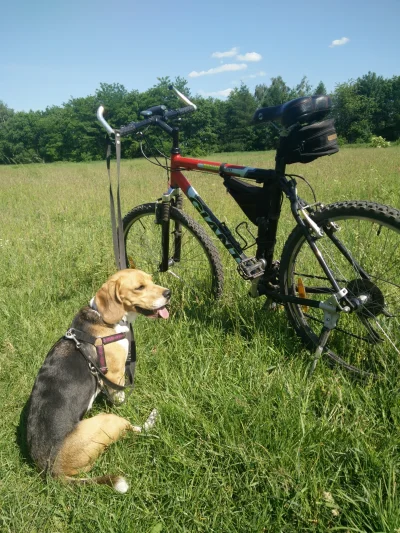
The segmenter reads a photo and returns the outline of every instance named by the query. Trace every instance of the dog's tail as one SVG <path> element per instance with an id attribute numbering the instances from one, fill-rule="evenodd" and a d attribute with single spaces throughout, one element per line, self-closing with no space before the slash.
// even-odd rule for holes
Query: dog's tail
<path id="1" fill-rule="evenodd" d="M 64 477 L 65 481 L 69 483 L 90 484 L 104 484 L 111 487 L 116 491 L 120 493 L 125 493 L 129 490 L 129 485 L 126 480 L 123 476 L 115 475 L 107 475 L 91 478 L 77 478 L 66 476 Z"/>

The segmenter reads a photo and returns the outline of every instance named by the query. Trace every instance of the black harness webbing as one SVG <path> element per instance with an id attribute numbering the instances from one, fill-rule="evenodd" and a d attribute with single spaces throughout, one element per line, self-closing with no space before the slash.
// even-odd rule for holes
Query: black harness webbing
<path id="1" fill-rule="evenodd" d="M 90 372 L 95 376 L 101 389 L 104 389 L 100 382 L 110 388 L 118 391 L 122 391 L 128 388 L 133 388 L 134 368 L 136 360 L 136 351 L 132 350 L 130 355 L 134 354 L 134 360 L 128 356 L 125 366 L 125 374 L 128 379 L 129 384 L 121 385 L 114 383 L 106 377 L 107 367 L 103 366 L 105 362 L 103 350 L 105 345 L 128 337 L 125 333 L 116 334 L 105 337 L 95 337 L 85 332 L 74 328 L 70 328 L 65 335 L 65 338 L 75 342 L 76 347 L 83 356 L 88 364 Z M 97 357 L 97 361 L 94 361 L 93 358 L 86 348 L 87 344 L 93 345 L 96 349 Z"/>
<path id="2" fill-rule="evenodd" d="M 120 270 L 127 268 L 126 255 L 121 211 L 120 190 L 120 172 L 121 150 L 121 141 L 119 133 L 115 133 L 115 140 L 116 157 L 117 169 L 117 218 L 115 211 L 115 204 L 112 186 L 110 166 L 111 156 L 111 148 L 112 142 L 110 137 L 108 136 L 106 161 L 109 180 L 110 204 L 110 209 L 112 229 L 114 253 L 117 267 Z"/>

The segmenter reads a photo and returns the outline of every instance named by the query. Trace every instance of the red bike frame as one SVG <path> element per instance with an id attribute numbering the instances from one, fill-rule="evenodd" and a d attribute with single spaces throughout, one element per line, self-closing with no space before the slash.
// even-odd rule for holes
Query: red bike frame
<path id="1" fill-rule="evenodd" d="M 191 170 L 204 171 L 211 173 L 220 174 L 222 163 L 205 160 L 183 157 L 179 154 L 171 153 L 171 174 L 170 187 L 173 188 L 179 187 L 189 197 L 189 191 L 192 186 L 185 176 L 181 172 L 182 169 L 190 171 Z M 250 168 L 248 167 L 228 164 L 224 164 L 224 174 L 234 176 L 243 177 Z"/>
<path id="2" fill-rule="evenodd" d="M 178 188 L 181 189 L 212 230 L 230 253 L 237 263 L 240 263 L 247 258 L 239 244 L 225 225 L 221 223 L 187 179 L 182 172 L 182 170 L 194 170 L 217 174 L 220 174 L 221 163 L 191 158 L 183 157 L 178 153 L 171 153 L 171 174 L 168 195 Z M 232 165 L 226 165 L 229 174 L 236 171 L 241 172 L 241 176 L 247 167 Z"/>

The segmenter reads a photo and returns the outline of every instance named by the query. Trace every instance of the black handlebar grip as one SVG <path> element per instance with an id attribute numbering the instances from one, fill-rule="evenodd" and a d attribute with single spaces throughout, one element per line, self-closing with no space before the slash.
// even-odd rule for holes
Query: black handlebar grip
<path id="1" fill-rule="evenodd" d="M 195 108 L 192 106 L 188 106 L 181 108 L 177 110 L 178 114 L 182 115 L 185 114 L 190 113 L 195 111 Z"/>
<path id="2" fill-rule="evenodd" d="M 165 113 L 165 119 L 172 118 L 185 114 L 190 113 L 195 111 L 195 108 L 192 106 L 187 106 L 176 110 L 172 110 Z"/>
<path id="3" fill-rule="evenodd" d="M 120 135 L 123 136 L 127 135 L 136 131 L 143 127 L 153 123 L 155 122 L 155 117 L 150 117 L 150 118 L 137 122 L 133 122 L 129 124 L 126 126 L 122 126 L 120 129 Z"/>
<path id="4" fill-rule="evenodd" d="M 136 131 L 137 127 L 137 124 L 135 123 L 131 123 L 126 126 L 122 126 L 120 129 L 120 135 L 122 136 L 127 135 Z"/>

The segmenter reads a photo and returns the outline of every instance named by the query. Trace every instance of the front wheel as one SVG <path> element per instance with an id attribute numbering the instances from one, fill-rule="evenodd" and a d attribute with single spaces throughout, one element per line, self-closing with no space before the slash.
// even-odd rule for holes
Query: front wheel
<path id="1" fill-rule="evenodd" d="M 140 269 L 152 275 L 156 283 L 169 288 L 172 292 L 172 303 L 174 308 L 183 307 L 189 307 L 194 304 L 200 304 L 221 297 L 223 289 L 223 270 L 219 254 L 211 240 L 200 225 L 180 210 L 171 205 L 170 213 L 168 269 L 162 273 L 162 227 L 161 218 L 162 203 L 148 203 L 139 206 L 130 211 L 123 219 L 124 234 L 128 264 L 132 267 Z M 175 251 L 176 246 L 180 246 L 180 254 Z"/>
<path id="2" fill-rule="evenodd" d="M 347 369 L 362 375 L 385 372 L 399 363 L 400 347 L 400 212 L 393 208 L 370 202 L 348 201 L 326 206 L 314 215 L 313 219 L 323 231 L 324 236 L 316 241 L 317 246 L 341 288 L 347 288 L 348 298 L 360 304 L 356 310 L 350 313 L 341 312 L 336 328 L 332 330 L 325 353 L 334 361 Z M 281 291 L 286 294 L 325 302 L 332 293 L 332 287 L 299 227 L 295 227 L 288 239 L 282 253 L 280 272 Z M 316 349 L 324 322 L 324 314 L 321 309 L 288 302 L 286 309 L 289 320 L 298 334 L 309 347 Z"/>

